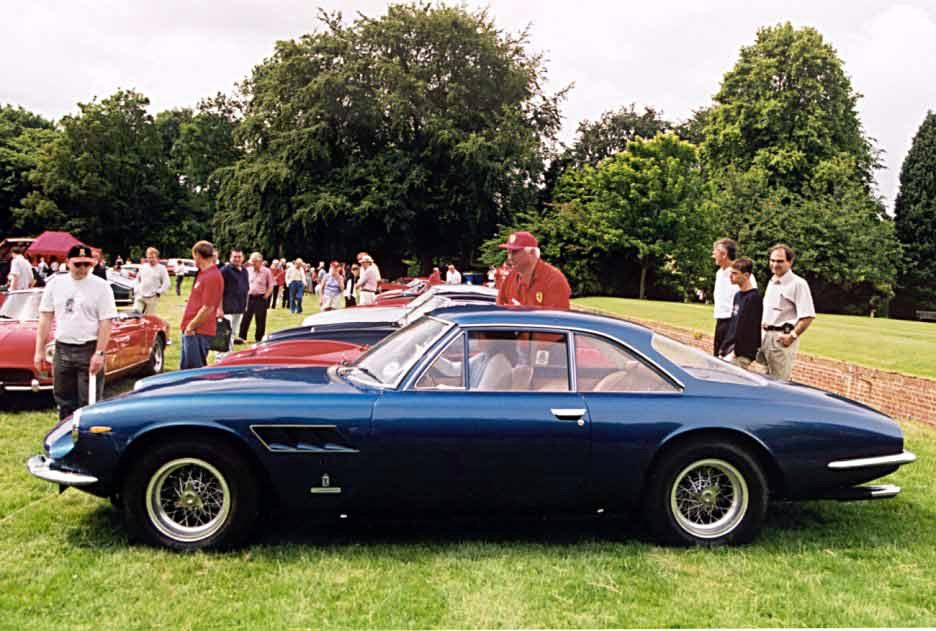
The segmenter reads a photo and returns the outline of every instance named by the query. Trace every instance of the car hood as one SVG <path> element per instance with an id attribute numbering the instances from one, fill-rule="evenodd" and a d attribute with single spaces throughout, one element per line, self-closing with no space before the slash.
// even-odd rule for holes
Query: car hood
<path id="1" fill-rule="evenodd" d="M 154 376 L 138 381 L 132 394 L 134 398 L 172 395 L 257 393 L 282 394 L 300 392 L 345 393 L 352 394 L 361 390 L 323 367 L 253 366 L 228 366 L 179 371 Z"/>
<path id="2" fill-rule="evenodd" d="M 21 364 L 31 366 L 35 345 L 37 323 L 32 321 L 0 320 L 0 360 L 6 365 L 15 360 L 17 365 Z"/>

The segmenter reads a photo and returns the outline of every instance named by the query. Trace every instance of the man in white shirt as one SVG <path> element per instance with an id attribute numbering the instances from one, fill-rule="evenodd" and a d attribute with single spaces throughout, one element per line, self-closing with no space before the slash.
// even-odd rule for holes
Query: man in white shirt
<path id="1" fill-rule="evenodd" d="M 159 262 L 159 251 L 152 246 L 146 249 L 146 260 L 140 268 L 134 284 L 134 310 L 147 315 L 155 315 L 160 296 L 168 290 L 170 285 L 169 276 L 166 267 Z"/>
<path id="2" fill-rule="evenodd" d="M 65 419 L 77 409 L 88 404 L 90 374 L 97 374 L 97 399 L 103 395 L 106 350 L 110 339 L 112 320 L 117 314 L 113 293 L 108 282 L 91 274 L 94 258 L 90 247 L 77 244 L 69 250 L 67 258 L 68 273 L 51 278 L 44 290 L 39 308 L 40 316 L 36 339 L 34 361 L 37 370 L 42 370 L 45 349 L 54 318 L 55 324 L 55 350 L 53 364 L 54 395 L 58 408 L 60 419 Z"/>
<path id="3" fill-rule="evenodd" d="M 737 254 L 737 245 L 735 241 L 726 237 L 715 242 L 713 246 L 712 257 L 719 268 L 716 273 L 714 292 L 713 296 L 714 308 L 714 317 L 716 321 L 713 354 L 717 356 L 729 329 L 732 316 L 734 297 L 739 290 L 738 286 L 731 283 L 731 269 Z M 757 289 L 756 278 L 751 274 L 750 279 L 752 288 Z"/>
<path id="4" fill-rule="evenodd" d="M 365 254 L 360 257 L 361 266 L 361 273 L 357 284 L 360 294 L 359 304 L 363 306 L 375 303 L 377 290 L 379 281 L 379 275 L 372 259 L 369 255 Z"/>
<path id="5" fill-rule="evenodd" d="M 776 244 L 769 250 L 769 262 L 773 275 L 766 289 L 763 301 L 762 327 L 764 332 L 761 344 L 760 354 L 767 365 L 767 374 L 782 380 L 790 380 L 798 344 L 799 338 L 808 329 L 816 315 L 810 288 L 805 279 L 793 273 L 792 268 L 795 254 L 791 248 L 784 244 Z"/>
<path id="6" fill-rule="evenodd" d="M 449 264 L 446 275 L 446 284 L 462 284 L 462 277 L 459 271 L 455 268 L 454 264 Z"/>
<path id="7" fill-rule="evenodd" d="M 8 274 L 8 287 L 10 291 L 17 290 L 27 289 L 31 287 L 34 281 L 32 267 L 29 262 L 22 254 L 25 248 L 22 246 L 17 246 L 13 248 L 13 255 L 10 265 L 10 270 Z"/>

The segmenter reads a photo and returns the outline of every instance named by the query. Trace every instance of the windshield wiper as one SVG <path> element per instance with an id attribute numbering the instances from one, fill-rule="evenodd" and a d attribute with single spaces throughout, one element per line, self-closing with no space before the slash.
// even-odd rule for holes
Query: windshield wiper
<path id="1" fill-rule="evenodd" d="M 0 318 L 12 319 L 16 319 L 11 316 L 9 316 L 5 314 L 0 314 Z"/>

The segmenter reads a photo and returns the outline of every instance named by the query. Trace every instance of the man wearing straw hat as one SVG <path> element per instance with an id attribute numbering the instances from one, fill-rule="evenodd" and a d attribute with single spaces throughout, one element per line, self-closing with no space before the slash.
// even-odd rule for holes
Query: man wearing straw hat
<path id="1" fill-rule="evenodd" d="M 53 363 L 53 392 L 61 420 L 65 419 L 77 409 L 89 403 L 89 383 L 93 378 L 96 382 L 94 399 L 100 399 L 103 393 L 105 360 L 105 353 L 111 333 L 112 320 L 117 314 L 113 293 L 108 282 L 90 273 L 95 261 L 90 248 L 83 245 L 75 245 L 67 253 L 68 274 L 58 275 L 45 286 L 39 308 L 40 316 L 36 340 L 34 362 L 38 370 L 42 370 L 45 348 L 53 320 L 55 320 L 55 349 Z"/>

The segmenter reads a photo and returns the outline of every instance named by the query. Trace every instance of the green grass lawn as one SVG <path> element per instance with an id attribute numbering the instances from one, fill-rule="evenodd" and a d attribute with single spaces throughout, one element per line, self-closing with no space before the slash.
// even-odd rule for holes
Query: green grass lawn
<path id="1" fill-rule="evenodd" d="M 815 502 L 771 505 L 765 530 L 753 545 L 733 549 L 667 549 L 645 543 L 627 519 L 596 518 L 559 520 L 482 518 L 409 522 L 313 521 L 297 516 L 268 523 L 253 546 L 234 553 L 179 555 L 128 544 L 121 514 L 107 502 L 70 489 L 66 493 L 25 473 L 24 460 L 41 449 L 41 439 L 55 421 L 50 401 L 23 397 L 3 402 L 0 421 L 0 535 L 0 628 L 225 628 L 313 628 L 318 629 L 407 628 L 933 626 L 936 621 L 936 495 L 931 490 L 936 473 L 936 428 L 906 424 L 907 444 L 921 459 L 885 480 L 903 486 L 904 492 L 894 500 L 859 503 Z M 271 313 L 271 331 L 297 322 L 301 318 L 279 311 Z M 181 315 L 181 301 L 171 297 L 160 309 L 175 324 Z M 169 368 L 178 366 L 177 342 L 167 357 Z M 132 378 L 109 386 L 110 393 L 130 387 Z"/>
<path id="2" fill-rule="evenodd" d="M 819 314 L 807 333 L 803 335 L 799 349 L 804 352 L 881 369 L 928 377 L 936 377 L 936 323 L 907 321 L 865 317 Z M 658 321 L 712 335 L 714 329 L 711 305 L 615 298 L 591 297 L 574 300 L 574 304 L 601 309 L 620 316 Z"/>

